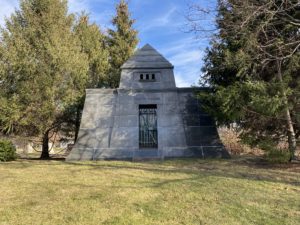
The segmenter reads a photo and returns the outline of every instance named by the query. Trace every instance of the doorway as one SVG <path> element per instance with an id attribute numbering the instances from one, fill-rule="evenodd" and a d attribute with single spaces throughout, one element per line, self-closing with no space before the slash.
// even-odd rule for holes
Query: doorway
<path id="1" fill-rule="evenodd" d="M 139 147 L 142 148 L 156 148 L 158 147 L 157 128 L 157 105 L 139 105 Z"/>

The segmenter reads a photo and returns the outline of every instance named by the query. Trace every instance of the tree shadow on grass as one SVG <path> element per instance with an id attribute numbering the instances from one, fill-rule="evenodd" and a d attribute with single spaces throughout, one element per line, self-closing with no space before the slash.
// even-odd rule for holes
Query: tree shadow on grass
<path id="1" fill-rule="evenodd" d="M 254 180 L 255 181 L 264 181 L 271 182 L 288 184 L 296 186 L 300 186 L 300 164 L 297 163 L 291 164 L 286 168 L 279 165 L 273 165 L 261 163 L 256 164 L 261 161 L 252 160 L 248 161 L 224 160 L 217 161 L 215 160 L 179 160 L 179 165 L 176 159 L 174 165 L 172 161 L 160 162 L 147 162 L 135 164 L 136 163 L 128 163 L 124 165 L 120 163 L 112 164 L 105 162 L 102 164 L 95 163 L 89 164 L 77 162 L 67 162 L 67 164 L 73 165 L 86 166 L 91 167 L 88 169 L 95 170 L 140 170 L 153 173 L 176 173 L 199 176 L 212 176 L 230 178 Z"/>
<path id="2" fill-rule="evenodd" d="M 266 164 L 260 159 L 251 158 L 227 160 L 208 160 L 190 159 L 170 160 L 154 162 L 138 162 L 138 163 L 119 161 L 81 162 L 63 162 L 63 159 L 59 158 L 58 159 L 44 160 L 35 159 L 23 160 L 17 162 L 7 163 L 15 168 L 21 168 L 19 169 L 30 167 L 37 165 L 50 166 L 64 166 L 64 169 L 68 169 L 68 166 L 72 166 L 72 171 L 95 170 L 99 171 L 120 170 L 143 171 L 158 174 L 167 174 L 169 173 L 174 174 L 176 173 L 199 177 L 207 177 L 211 176 L 216 177 L 242 179 L 271 182 L 287 184 L 296 186 L 300 186 L 300 163 L 289 164 L 289 166 L 275 165 Z M 131 174 L 132 177 L 137 176 L 143 177 L 137 174 Z"/>

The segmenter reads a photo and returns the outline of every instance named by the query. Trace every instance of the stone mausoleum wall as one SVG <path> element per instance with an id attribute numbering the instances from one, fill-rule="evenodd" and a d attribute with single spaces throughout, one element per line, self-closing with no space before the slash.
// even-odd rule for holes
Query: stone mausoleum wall
<path id="1" fill-rule="evenodd" d="M 201 91 L 201 88 L 176 88 L 173 70 L 173 66 L 154 49 L 147 44 L 122 66 L 122 70 L 120 86 L 118 89 L 90 89 L 86 91 L 86 97 L 78 140 L 68 157 L 67 160 L 88 160 L 111 159 L 159 159 L 177 157 L 198 157 L 202 158 L 213 157 L 229 157 L 220 141 L 214 121 L 201 107 L 201 102 L 195 97 L 197 92 Z M 158 147 L 151 149 L 139 149 L 139 105 L 156 105 L 157 109 L 157 127 Z M 151 75 L 154 74 L 155 79 L 151 80 L 141 80 L 141 76 L 147 74 Z"/>

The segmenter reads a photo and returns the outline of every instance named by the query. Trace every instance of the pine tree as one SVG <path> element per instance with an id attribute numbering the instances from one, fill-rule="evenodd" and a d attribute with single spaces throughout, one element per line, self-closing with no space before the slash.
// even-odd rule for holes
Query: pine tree
<path id="1" fill-rule="evenodd" d="M 233 0 L 223 1 L 219 0 L 218 7 L 217 27 L 219 31 L 213 38 L 211 48 L 207 50 L 204 69 L 204 79 L 212 88 L 214 92 L 205 96 L 208 110 L 216 115 L 220 124 L 236 123 L 242 130 L 242 138 L 249 143 L 256 145 L 268 142 L 275 146 L 282 141 L 287 141 L 292 160 L 296 146 L 296 141 L 300 133 L 299 106 L 299 73 L 300 69 L 299 62 L 300 41 L 299 30 L 299 4 L 297 0 L 288 1 L 284 0 L 280 1 L 261 1 L 253 0 L 245 1 Z"/>
<path id="2" fill-rule="evenodd" d="M 128 3 L 123 0 L 121 0 L 116 8 L 117 15 L 113 18 L 112 23 L 115 27 L 115 30 L 109 29 L 108 32 L 109 36 L 108 38 L 108 42 L 110 54 L 110 61 L 109 84 L 110 88 L 117 88 L 119 85 L 121 70 L 120 68 L 125 61 L 129 59 L 129 58 L 133 53 L 138 43 L 138 39 L 137 36 L 138 32 L 133 28 L 134 20 L 130 18 L 130 14 L 128 10 Z"/>
<path id="3" fill-rule="evenodd" d="M 89 16 L 83 13 L 78 19 L 76 24 L 74 28 L 75 33 L 79 39 L 81 44 L 82 52 L 87 54 L 89 63 L 88 80 L 86 88 L 100 88 L 106 86 L 107 80 L 107 74 L 109 70 L 109 55 L 108 48 L 106 44 L 106 37 L 99 27 L 94 23 L 90 24 L 89 20 Z"/>
<path id="4" fill-rule="evenodd" d="M 80 98 L 83 94 L 87 79 L 88 61 L 87 55 L 81 52 L 80 43 L 78 39 L 72 31 L 74 23 L 74 16 L 68 14 L 67 1 L 63 0 L 23 0 L 20 4 L 20 10 L 16 11 L 6 22 L 5 29 L 1 30 L 1 48 L 0 95 L 0 125 L 2 131 L 8 133 L 12 132 L 25 135 L 41 135 L 43 144 L 43 148 L 41 158 L 49 158 L 48 146 L 49 133 L 61 125 L 63 116 L 66 109 Z"/>
<path id="5" fill-rule="evenodd" d="M 106 42 L 106 36 L 101 31 L 99 27 L 94 23 L 90 24 L 88 14 L 82 13 L 79 17 L 74 28 L 74 31 L 77 37 L 79 38 L 82 52 L 87 55 L 88 58 L 89 68 L 87 76 L 88 77 L 87 82 L 85 88 L 99 88 L 108 86 L 108 77 L 107 75 L 109 71 L 109 55 L 108 48 Z M 73 118 L 73 125 L 75 126 L 75 130 L 74 141 L 78 140 L 77 139 L 80 126 L 81 117 L 84 103 L 85 95 L 83 95 L 76 104 L 73 105 L 74 109 L 68 112 L 71 113 L 70 117 Z"/>

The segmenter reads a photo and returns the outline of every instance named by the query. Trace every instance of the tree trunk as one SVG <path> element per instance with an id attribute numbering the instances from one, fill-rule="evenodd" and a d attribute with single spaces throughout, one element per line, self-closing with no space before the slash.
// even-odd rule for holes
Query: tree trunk
<path id="1" fill-rule="evenodd" d="M 288 143 L 290 154 L 290 161 L 294 159 L 295 158 L 296 144 L 296 137 L 292 119 L 291 116 L 289 108 L 288 101 L 284 87 L 282 86 L 282 93 L 284 97 L 285 113 L 287 129 Z M 278 74 L 278 78 L 281 83 L 282 84 L 283 84 L 282 72 L 281 69 L 282 65 L 282 61 L 281 60 L 277 60 Z"/>
<path id="2" fill-rule="evenodd" d="M 48 130 L 44 133 L 42 143 L 42 152 L 40 158 L 41 159 L 48 159 L 50 158 L 49 153 L 49 130 Z"/>
<path id="3" fill-rule="evenodd" d="M 80 130 L 80 126 L 81 116 L 80 118 L 81 112 L 81 106 L 77 106 L 76 114 L 75 125 L 75 131 L 74 144 L 75 144 L 78 138 L 79 128 Z"/>

